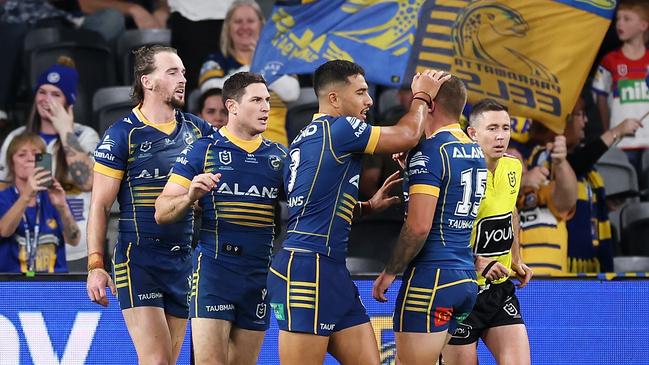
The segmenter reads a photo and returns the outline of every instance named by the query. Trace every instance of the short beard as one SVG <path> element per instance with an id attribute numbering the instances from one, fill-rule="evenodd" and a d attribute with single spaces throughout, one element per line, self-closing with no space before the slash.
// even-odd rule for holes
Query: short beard
<path id="1" fill-rule="evenodd" d="M 167 100 L 167 104 L 171 106 L 172 108 L 177 109 L 181 109 L 183 108 L 185 104 L 184 100 L 180 100 L 172 96 Z"/>

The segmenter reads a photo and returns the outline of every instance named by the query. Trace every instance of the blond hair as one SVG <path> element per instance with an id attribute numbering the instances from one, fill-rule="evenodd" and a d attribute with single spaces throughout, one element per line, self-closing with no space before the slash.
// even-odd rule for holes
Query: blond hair
<path id="1" fill-rule="evenodd" d="M 230 31 L 232 18 L 234 11 L 240 7 L 245 6 L 251 7 L 257 15 L 261 24 L 261 28 L 263 28 L 265 21 L 262 10 L 255 0 L 235 0 L 229 8 L 224 19 L 220 36 L 220 49 L 223 56 L 226 57 L 230 56 L 234 54 L 234 45 L 229 33 Z"/>
<path id="2" fill-rule="evenodd" d="M 7 180 L 13 181 L 15 177 L 15 168 L 13 164 L 13 157 L 21 147 L 27 144 L 32 144 L 43 153 L 46 151 L 46 147 L 45 143 L 41 137 L 37 133 L 24 132 L 14 137 L 11 141 L 8 147 L 6 157 L 6 165 L 9 171 Z"/>

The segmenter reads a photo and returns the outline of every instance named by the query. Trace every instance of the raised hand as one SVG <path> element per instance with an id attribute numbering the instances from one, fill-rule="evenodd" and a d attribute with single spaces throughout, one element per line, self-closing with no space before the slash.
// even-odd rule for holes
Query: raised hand
<path id="1" fill-rule="evenodd" d="M 214 188 L 215 188 L 220 178 L 221 174 L 204 173 L 196 176 L 193 178 L 189 188 L 188 195 L 192 202 L 197 201 Z"/>
<path id="2" fill-rule="evenodd" d="M 377 191 L 369 200 L 370 207 L 374 213 L 382 211 L 395 204 L 401 201 L 400 197 L 396 196 L 390 196 L 389 193 L 394 186 L 399 183 L 403 182 L 403 178 L 399 178 L 400 172 L 398 171 L 391 175 L 386 179 L 381 187 Z"/>

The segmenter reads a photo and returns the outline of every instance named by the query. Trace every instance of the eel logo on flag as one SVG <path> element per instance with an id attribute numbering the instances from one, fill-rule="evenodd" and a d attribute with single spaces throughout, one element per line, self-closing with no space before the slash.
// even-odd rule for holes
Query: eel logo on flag
<path id="1" fill-rule="evenodd" d="M 512 48 L 510 40 L 514 38 L 526 38 L 531 27 L 519 12 L 504 4 L 485 2 L 475 2 L 468 6 L 459 17 L 452 33 L 456 54 L 460 58 L 476 60 L 506 68 L 522 75 L 529 75 L 558 85 L 558 78 L 545 65 Z M 482 40 L 490 36 L 485 32 L 492 32 L 499 37 L 499 43 L 489 43 Z"/>
<path id="2" fill-rule="evenodd" d="M 469 104 L 484 98 L 493 98 L 508 106 L 511 114 L 538 120 L 557 133 L 563 133 L 566 118 L 572 109 L 583 86 L 598 49 L 593 46 L 601 43 L 614 12 L 615 2 L 610 0 L 436 0 L 423 6 L 407 75 L 429 68 L 447 70 L 462 79 L 467 87 Z"/>
<path id="3" fill-rule="evenodd" d="M 255 72 L 259 72 L 270 82 L 285 73 L 311 73 L 321 64 L 329 60 L 342 59 L 356 62 L 365 68 L 367 80 L 386 85 L 398 86 L 402 83 L 415 37 L 421 9 L 426 0 L 333 0 L 295 1 L 278 1 L 270 21 L 263 30 L 258 43 L 266 47 L 257 47 L 251 68 Z"/>

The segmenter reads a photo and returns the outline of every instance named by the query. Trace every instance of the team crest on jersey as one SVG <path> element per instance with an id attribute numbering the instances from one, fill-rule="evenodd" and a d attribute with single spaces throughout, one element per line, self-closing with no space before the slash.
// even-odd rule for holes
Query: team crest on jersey
<path id="1" fill-rule="evenodd" d="M 626 76 L 628 72 L 628 68 L 626 64 L 618 64 L 617 67 L 618 74 L 621 76 Z"/>
<path id="2" fill-rule="evenodd" d="M 152 142 L 148 141 L 144 141 L 146 142 L 141 143 L 140 147 L 140 151 L 142 152 L 146 152 L 150 150 L 152 146 Z"/>
<path id="3" fill-rule="evenodd" d="M 516 183 L 516 173 L 513 171 L 512 171 L 508 173 L 508 179 L 509 183 L 512 188 L 515 187 Z"/>
<path id="4" fill-rule="evenodd" d="M 185 132 L 183 136 L 184 138 L 185 143 L 189 145 L 193 143 L 194 141 L 194 136 L 189 132 Z"/>
<path id="5" fill-rule="evenodd" d="M 229 165 L 232 161 L 232 156 L 230 151 L 220 151 L 218 155 L 219 155 L 219 161 L 224 165 Z"/>
<path id="6" fill-rule="evenodd" d="M 282 166 L 282 161 L 280 157 L 276 155 L 270 155 L 269 158 L 269 164 L 272 169 L 276 171 L 280 170 Z"/>

